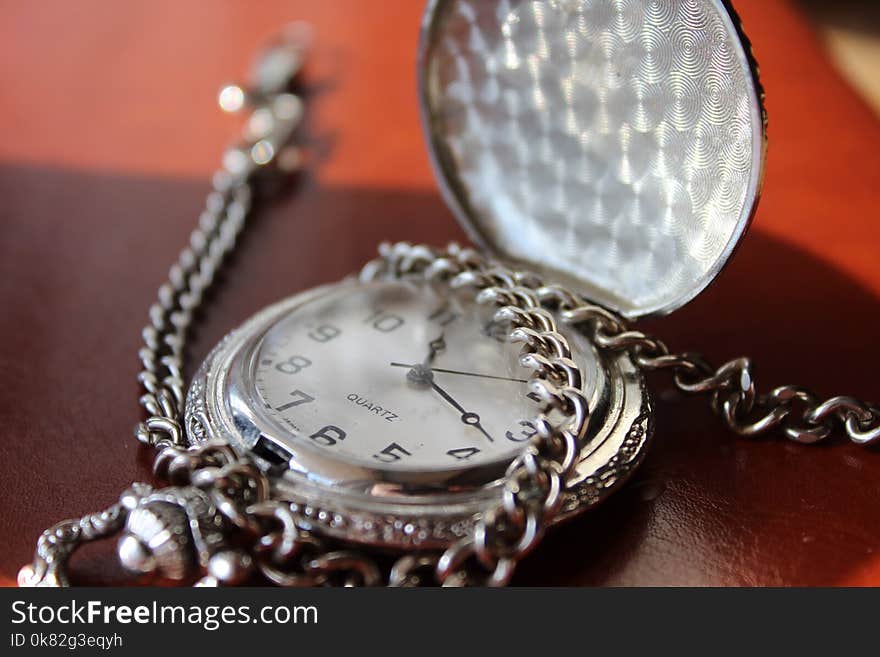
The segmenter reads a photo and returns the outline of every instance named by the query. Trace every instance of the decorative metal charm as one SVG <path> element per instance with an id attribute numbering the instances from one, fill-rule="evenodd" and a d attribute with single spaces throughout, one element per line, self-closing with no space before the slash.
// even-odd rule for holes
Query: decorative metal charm
<path id="1" fill-rule="evenodd" d="M 129 512 L 118 548 L 119 559 L 123 566 L 136 574 L 156 574 L 169 579 L 181 581 L 191 577 L 196 567 L 207 568 L 214 554 L 226 547 L 223 532 L 223 519 L 205 492 L 193 487 L 171 487 L 143 496 L 124 496 L 122 502 Z"/>

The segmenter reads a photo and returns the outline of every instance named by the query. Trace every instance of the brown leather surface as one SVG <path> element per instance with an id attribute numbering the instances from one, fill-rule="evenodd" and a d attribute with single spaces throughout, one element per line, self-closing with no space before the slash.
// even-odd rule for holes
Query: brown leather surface
<path id="1" fill-rule="evenodd" d="M 195 364 L 226 331 L 272 300 L 349 273 L 370 257 L 381 239 L 409 239 L 441 244 L 463 236 L 434 188 L 418 128 L 413 65 L 420 2 L 190 2 L 6 4 L 1 12 L 7 35 L 0 43 L 0 120 L 6 128 L 0 146 L 0 527 L 0 583 L 11 584 L 41 530 L 58 519 L 105 507 L 131 479 L 149 480 L 149 457 L 130 436 L 139 416 L 136 352 L 148 305 L 200 210 L 207 177 L 233 125 L 212 109 L 213 92 L 249 58 L 254 45 L 288 19 L 301 18 L 316 24 L 316 46 L 309 64 L 308 138 L 312 153 L 310 168 L 286 197 L 253 222 L 202 318 L 191 354 Z M 761 387 L 798 381 L 825 394 L 846 393 L 879 400 L 877 337 L 880 324 L 877 208 L 880 203 L 880 122 L 832 70 L 809 28 L 787 1 L 745 0 L 737 3 L 761 63 L 771 121 L 766 191 L 751 233 L 717 284 L 687 308 L 649 324 L 676 348 L 702 351 L 717 361 L 745 353 L 754 357 Z M 730 436 L 701 400 L 678 397 L 662 378 L 653 378 L 658 426 L 654 447 L 634 480 L 601 508 L 554 531 L 517 574 L 518 584 L 880 585 L 880 451 L 856 448 L 839 438 L 809 449 L 774 438 L 752 442 Z M 108 582 L 117 575 L 94 550 L 78 560 L 90 582 Z"/>

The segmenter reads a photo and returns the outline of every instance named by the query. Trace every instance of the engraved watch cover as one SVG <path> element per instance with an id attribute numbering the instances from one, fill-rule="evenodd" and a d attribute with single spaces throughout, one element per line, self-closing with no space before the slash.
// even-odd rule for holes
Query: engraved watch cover
<path id="1" fill-rule="evenodd" d="M 419 56 L 420 96 L 423 124 L 438 181 L 449 205 L 474 240 L 489 252 L 576 285 L 585 295 L 631 318 L 670 312 L 699 294 L 723 268 L 750 221 L 760 190 L 765 142 L 765 117 L 756 69 L 736 15 L 723 0 L 435 0 L 428 5 L 423 22 Z"/>

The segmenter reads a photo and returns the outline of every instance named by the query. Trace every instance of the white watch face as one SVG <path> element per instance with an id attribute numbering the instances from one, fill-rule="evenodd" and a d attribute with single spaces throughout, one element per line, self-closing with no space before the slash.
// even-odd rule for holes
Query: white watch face
<path id="1" fill-rule="evenodd" d="M 527 396 L 529 371 L 519 365 L 518 348 L 506 342 L 506 327 L 493 324 L 487 309 L 461 302 L 456 295 L 446 297 L 428 287 L 398 282 L 379 282 L 347 287 L 330 294 L 317 297 L 286 314 L 269 329 L 258 344 L 252 361 L 253 393 L 264 417 L 277 428 L 276 434 L 290 451 L 319 450 L 324 456 L 375 469 L 402 471 L 450 471 L 512 459 L 534 432 L 527 419 L 535 416 L 539 406 Z M 574 359 L 585 367 L 587 392 L 595 387 L 592 352 L 573 343 Z"/>

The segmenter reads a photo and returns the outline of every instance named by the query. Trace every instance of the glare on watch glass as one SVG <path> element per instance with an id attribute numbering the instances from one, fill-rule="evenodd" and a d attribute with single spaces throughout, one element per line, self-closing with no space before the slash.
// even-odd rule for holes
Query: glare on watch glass
<path id="1" fill-rule="evenodd" d="M 425 470 L 452 470 L 512 458 L 535 432 L 528 421 L 539 409 L 525 385 L 530 372 L 518 364 L 518 349 L 506 343 L 506 328 L 493 323 L 486 309 L 442 295 L 425 286 L 397 282 L 378 282 L 344 289 L 304 304 L 282 318 L 268 331 L 256 352 L 254 378 L 256 393 L 269 419 L 281 429 L 290 450 L 317 449 L 334 458 L 374 468 Z"/>

